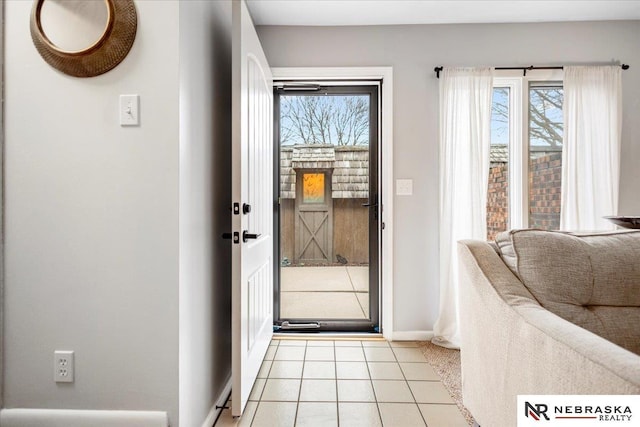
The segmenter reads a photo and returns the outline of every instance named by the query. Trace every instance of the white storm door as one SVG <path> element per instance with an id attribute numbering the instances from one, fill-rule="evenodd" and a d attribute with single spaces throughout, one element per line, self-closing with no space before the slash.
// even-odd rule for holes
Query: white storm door
<path id="1" fill-rule="evenodd" d="M 234 239 L 232 254 L 232 415 L 237 416 L 242 414 L 273 334 L 273 164 L 273 98 L 272 75 L 244 1 L 234 0 L 232 8 L 233 23 L 232 60 L 232 154 L 233 183 L 232 187 L 233 203 L 233 231 L 238 234 Z"/>

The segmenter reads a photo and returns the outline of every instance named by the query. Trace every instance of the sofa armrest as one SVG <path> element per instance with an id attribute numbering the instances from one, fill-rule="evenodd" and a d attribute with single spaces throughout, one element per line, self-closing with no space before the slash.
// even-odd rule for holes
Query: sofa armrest
<path id="1" fill-rule="evenodd" d="M 462 382 L 463 400 L 480 425 L 500 427 L 516 426 L 517 394 L 640 394 L 640 357 L 616 345 L 545 310 L 513 274 L 490 245 L 479 241 L 463 241 L 458 244 L 459 266 Z"/>

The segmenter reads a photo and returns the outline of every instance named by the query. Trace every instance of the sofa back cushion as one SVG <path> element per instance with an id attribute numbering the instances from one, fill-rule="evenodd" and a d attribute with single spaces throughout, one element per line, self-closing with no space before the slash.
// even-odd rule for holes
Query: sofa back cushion
<path id="1" fill-rule="evenodd" d="M 543 307 L 559 316 L 640 355 L 640 231 L 622 231 L 588 234 L 553 232 L 538 230 L 513 230 L 497 235 L 496 242 L 501 256 L 505 263 L 522 282 Z"/>

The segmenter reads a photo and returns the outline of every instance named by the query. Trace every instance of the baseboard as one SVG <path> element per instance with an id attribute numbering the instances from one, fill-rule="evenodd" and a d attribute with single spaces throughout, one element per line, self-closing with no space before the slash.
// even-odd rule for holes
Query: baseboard
<path id="1" fill-rule="evenodd" d="M 218 398 L 210 410 L 201 427 L 212 427 L 218 416 L 223 409 L 223 407 L 228 398 L 231 391 L 232 383 L 232 379 L 230 376 L 223 390 Z"/>
<path id="2" fill-rule="evenodd" d="M 5 427 L 90 427 L 94 426 L 107 427 L 169 427 L 167 412 L 155 411 L 119 411 L 97 410 L 71 410 L 49 409 L 1 409 L 0 414 L 0 426 Z"/>
<path id="3" fill-rule="evenodd" d="M 392 341 L 429 341 L 434 337 L 433 331 L 393 331 L 389 340 Z"/>

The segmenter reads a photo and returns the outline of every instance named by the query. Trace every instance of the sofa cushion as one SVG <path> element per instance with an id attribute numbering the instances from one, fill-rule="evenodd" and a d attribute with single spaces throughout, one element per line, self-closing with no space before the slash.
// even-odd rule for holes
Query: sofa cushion
<path id="1" fill-rule="evenodd" d="M 522 282 L 543 307 L 561 317 L 640 355 L 640 231 L 621 231 L 589 234 L 577 233 L 553 232 L 538 230 L 514 230 L 496 235 L 496 243 L 503 261 Z"/>

